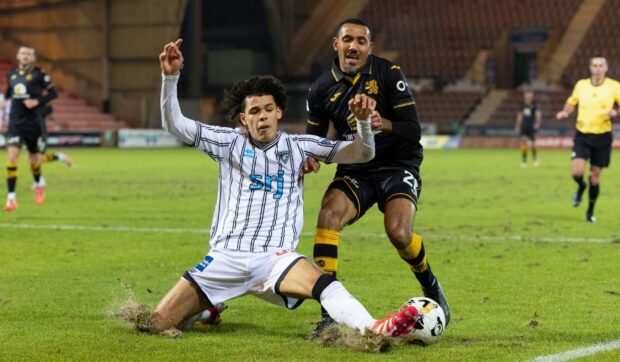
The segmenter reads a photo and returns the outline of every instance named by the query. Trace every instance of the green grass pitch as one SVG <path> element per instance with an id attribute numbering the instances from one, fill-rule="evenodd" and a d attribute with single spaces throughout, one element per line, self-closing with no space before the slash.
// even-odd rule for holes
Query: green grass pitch
<path id="1" fill-rule="evenodd" d="M 423 236 L 429 261 L 442 283 L 452 308 L 452 321 L 439 343 L 429 347 L 403 346 L 384 354 L 369 354 L 342 347 L 323 347 L 304 338 L 312 329 L 318 315 L 318 303 L 309 300 L 295 311 L 287 311 L 249 296 L 229 302 L 220 327 L 197 329 L 178 339 L 138 334 L 106 315 L 127 297 L 126 285 L 132 289 L 138 301 L 154 306 L 185 270 L 197 264 L 207 251 L 209 229 L 215 200 L 217 171 L 214 161 L 191 149 L 157 150 L 69 149 L 77 166 L 69 170 L 61 163 L 44 165 L 43 173 L 48 183 L 46 205 L 36 207 L 29 187 L 33 181 L 23 154 L 19 166 L 18 193 L 19 210 L 0 216 L 0 360 L 317 360 L 344 361 L 371 360 L 470 360 L 526 360 L 620 338 L 620 153 L 614 153 L 611 168 L 603 172 L 595 225 L 585 223 L 585 203 L 575 210 L 569 203 L 576 186 L 570 177 L 569 151 L 541 151 L 541 167 L 520 169 L 518 150 L 478 150 L 428 151 L 422 168 L 423 190 L 415 230 Z M 376 318 L 394 311 L 410 297 L 421 295 L 419 286 L 384 235 L 382 216 L 375 207 L 364 218 L 341 233 L 339 278 Z M 311 256 L 313 233 L 321 197 L 334 172 L 333 166 L 324 166 L 320 174 L 306 176 L 306 218 L 299 252 Z M 586 359 L 620 361 L 618 348 Z"/>

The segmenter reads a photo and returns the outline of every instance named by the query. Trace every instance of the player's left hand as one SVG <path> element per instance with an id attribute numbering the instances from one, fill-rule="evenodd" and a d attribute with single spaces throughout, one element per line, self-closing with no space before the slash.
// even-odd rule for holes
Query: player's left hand
<path id="1" fill-rule="evenodd" d="M 608 113 L 607 111 L 607 115 L 608 115 L 613 118 L 614 117 L 618 116 L 619 112 L 614 108 L 612 108 Z"/>
<path id="2" fill-rule="evenodd" d="M 36 99 L 27 99 L 22 103 L 29 109 L 31 109 L 36 107 L 39 105 L 39 101 Z"/>
<path id="3" fill-rule="evenodd" d="M 386 118 L 382 118 L 380 114 L 375 110 L 371 115 L 371 126 L 373 131 L 378 132 L 391 132 L 392 128 L 392 122 Z"/>

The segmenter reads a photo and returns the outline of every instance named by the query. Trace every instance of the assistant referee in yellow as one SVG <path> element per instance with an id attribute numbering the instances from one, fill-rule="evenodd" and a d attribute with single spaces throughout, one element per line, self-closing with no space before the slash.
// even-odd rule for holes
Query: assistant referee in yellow
<path id="1" fill-rule="evenodd" d="M 591 58 L 589 68 L 591 76 L 576 83 L 572 94 L 567 100 L 562 111 L 558 112 L 556 116 L 558 120 L 566 119 L 578 106 L 578 113 L 572 153 L 572 177 L 579 186 L 572 200 L 574 208 L 580 205 L 586 185 L 583 179 L 586 163 L 590 160 L 589 187 L 589 203 L 586 218 L 586 222 L 595 222 L 594 208 L 600 189 L 600 177 L 603 168 L 608 167 L 610 160 L 613 140 L 612 127 L 612 118 L 617 116 L 619 112 L 615 105 L 620 105 L 620 82 L 606 77 L 608 67 L 607 60 L 601 56 Z"/>

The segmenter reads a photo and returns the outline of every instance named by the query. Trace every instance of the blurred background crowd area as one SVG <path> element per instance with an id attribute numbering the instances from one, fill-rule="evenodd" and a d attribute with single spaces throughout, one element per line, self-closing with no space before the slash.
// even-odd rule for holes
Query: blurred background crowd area
<path id="1" fill-rule="evenodd" d="M 609 64 L 609 77 L 620 77 L 620 27 L 615 25 L 620 16 L 620 0 L 251 0 L 221 1 L 182 0 L 0 0 L 0 90 L 5 91 L 7 70 L 15 66 L 15 55 L 19 44 L 29 44 L 37 50 L 37 64 L 50 74 L 61 95 L 53 104 L 54 111 L 47 121 L 49 131 L 114 131 L 127 128 L 159 128 L 159 96 L 160 72 L 157 57 L 164 43 L 182 37 L 185 60 L 179 92 L 185 116 L 214 124 L 222 124 L 220 105 L 223 90 L 237 80 L 255 74 L 274 74 L 286 83 L 291 99 L 282 126 L 289 131 L 302 132 L 305 128 L 305 97 L 308 87 L 319 74 L 328 69 L 335 55 L 330 44 L 337 24 L 343 19 L 355 17 L 364 19 L 373 29 L 374 54 L 398 63 L 409 79 L 425 134 L 438 135 L 501 136 L 512 132 L 523 89 L 533 89 L 543 116 L 542 136 L 565 136 L 574 130 L 574 118 L 560 122 L 553 115 L 560 110 L 576 81 L 588 77 L 588 60 L 595 55 L 605 56 Z"/>

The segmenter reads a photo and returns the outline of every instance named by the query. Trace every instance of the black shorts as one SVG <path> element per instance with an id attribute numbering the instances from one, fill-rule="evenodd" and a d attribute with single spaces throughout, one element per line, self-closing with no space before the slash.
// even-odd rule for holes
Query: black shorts
<path id="1" fill-rule="evenodd" d="M 41 126 L 40 120 L 32 121 L 23 121 L 18 123 L 11 120 L 8 125 L 7 140 L 7 144 L 20 147 L 26 145 L 28 152 L 32 153 L 45 152 L 47 145 L 47 133 L 44 127 Z"/>
<path id="2" fill-rule="evenodd" d="M 528 139 L 531 141 L 535 141 L 536 137 L 536 133 L 537 133 L 535 129 L 522 129 L 520 133 L 521 138 L 524 139 Z"/>
<path id="3" fill-rule="evenodd" d="M 574 142 L 572 154 L 572 159 L 578 158 L 590 160 L 590 165 L 602 167 L 608 167 L 610 162 L 613 139 L 612 133 L 610 132 L 599 134 L 590 134 L 577 131 L 574 137 Z"/>
<path id="4" fill-rule="evenodd" d="M 349 222 L 351 224 L 364 215 L 365 212 L 377 203 L 380 211 L 384 212 L 384 208 L 388 201 L 397 198 L 404 198 L 408 199 L 417 207 L 417 201 L 421 192 L 422 183 L 417 169 L 410 169 L 392 167 L 388 168 L 382 168 L 372 171 L 337 171 L 335 177 L 327 189 L 338 189 L 344 192 L 357 208 L 357 216 Z"/>

